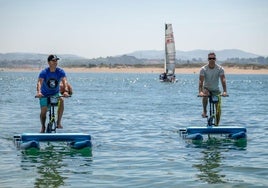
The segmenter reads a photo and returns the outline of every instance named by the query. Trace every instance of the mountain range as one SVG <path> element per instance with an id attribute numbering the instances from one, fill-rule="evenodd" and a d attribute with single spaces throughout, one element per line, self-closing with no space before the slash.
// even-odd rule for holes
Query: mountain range
<path id="1" fill-rule="evenodd" d="M 163 64 L 165 55 L 163 50 L 145 50 L 141 51 L 137 51 L 130 53 L 122 55 L 94 58 L 90 59 L 75 55 L 69 54 L 56 54 L 61 59 L 60 66 L 68 66 L 72 67 L 79 66 L 89 67 L 101 65 L 142 65 L 159 64 Z M 40 67 L 46 65 L 47 59 L 48 54 L 32 53 L 0 53 L 0 67 Z M 251 53 L 236 49 L 226 49 L 228 50 L 213 51 L 216 53 L 217 57 L 219 63 L 229 62 L 230 63 L 246 64 L 250 63 L 259 64 L 268 64 L 268 57 L 263 57 L 256 54 Z M 211 51 L 207 50 L 195 50 L 191 51 L 176 51 L 176 58 L 178 64 L 184 64 L 201 63 L 207 61 L 207 54 Z"/>
<path id="2" fill-rule="evenodd" d="M 241 58 L 239 59 L 246 58 L 256 58 L 260 56 L 260 55 L 255 54 L 237 49 L 226 49 L 224 50 L 214 51 L 216 54 L 218 60 L 223 61 L 224 61 L 231 58 Z M 206 60 L 207 58 L 208 53 L 212 51 L 209 50 L 194 50 L 190 51 L 176 51 L 176 59 L 187 60 L 197 59 Z M 137 58 L 138 59 L 163 59 L 164 57 L 164 50 L 160 51 L 154 50 L 148 50 L 144 51 L 136 51 L 125 55 L 133 56 Z"/>
<path id="3" fill-rule="evenodd" d="M 4 60 L 8 61 L 12 61 L 29 60 L 41 60 L 43 61 L 47 59 L 48 55 L 49 54 L 33 53 L 28 53 L 16 52 L 14 53 L 0 53 L 0 61 L 4 61 Z M 67 59 L 71 60 L 80 59 L 87 59 L 76 55 L 68 54 L 60 54 L 56 56 L 58 56 L 62 59 Z"/>
<path id="4" fill-rule="evenodd" d="M 0 53 L 0 61 L 7 60 L 5 61 L 28 60 L 46 60 L 48 54 L 30 53 Z M 224 61 L 231 58 L 256 58 L 260 56 L 260 55 L 255 54 L 236 49 L 224 49 L 226 50 L 213 51 L 217 54 L 217 59 L 221 61 Z M 205 60 L 207 59 L 207 54 L 211 51 L 209 50 L 193 50 L 191 51 L 176 51 L 176 57 L 177 59 L 186 60 L 198 59 Z M 135 51 L 124 55 L 131 56 L 133 56 L 138 59 L 164 59 L 164 50 L 144 50 L 140 51 Z M 58 54 L 59 57 L 63 60 L 70 60 L 89 59 L 80 56 L 69 54 Z M 116 56 L 113 57 L 121 56 L 123 55 L 118 55 Z"/>

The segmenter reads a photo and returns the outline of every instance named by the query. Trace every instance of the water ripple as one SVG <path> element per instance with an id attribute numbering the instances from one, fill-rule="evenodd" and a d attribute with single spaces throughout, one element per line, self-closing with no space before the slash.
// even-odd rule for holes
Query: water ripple
<path id="1" fill-rule="evenodd" d="M 70 98 L 65 100 L 65 109 L 63 123 L 64 129 L 58 132 L 86 132 L 92 135 L 93 149 L 79 152 L 71 151 L 64 143 L 42 143 L 40 151 L 32 151 L 24 152 L 17 150 L 12 140 L 14 134 L 25 132 L 38 132 L 40 128 L 39 115 L 39 105 L 37 99 L 34 99 L 37 73 L 8 73 L 2 72 L 0 76 L 1 95 L 0 102 L 0 127 L 1 131 L 0 140 L 1 159 L 0 164 L 0 184 L 4 187 L 130 187 L 183 187 L 187 185 L 191 187 L 263 187 L 268 186 L 266 178 L 268 174 L 267 168 L 268 153 L 265 149 L 268 142 L 266 134 L 267 126 L 268 97 L 266 97 L 268 90 L 268 75 L 227 75 L 227 81 L 229 97 L 223 99 L 221 124 L 226 125 L 247 126 L 248 138 L 246 142 L 231 142 L 227 140 L 215 138 L 201 143 L 187 142 L 180 137 L 179 129 L 189 126 L 206 126 L 206 120 L 201 118 L 201 100 L 197 97 L 197 85 L 198 75 L 178 75 L 179 82 L 175 84 L 158 83 L 157 74 L 140 74 L 68 73 L 69 79 L 74 89 L 74 95 Z"/>

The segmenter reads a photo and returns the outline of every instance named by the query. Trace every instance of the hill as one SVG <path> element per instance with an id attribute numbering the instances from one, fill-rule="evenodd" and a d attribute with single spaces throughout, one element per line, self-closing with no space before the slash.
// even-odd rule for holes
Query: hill
<path id="1" fill-rule="evenodd" d="M 128 54 L 116 56 L 109 56 L 105 58 L 97 58 L 89 59 L 75 55 L 69 54 L 57 54 L 60 58 L 59 65 L 65 67 L 84 67 L 105 66 L 132 65 L 136 66 L 155 65 L 163 65 L 164 61 L 164 51 L 148 50 L 143 51 L 136 51 Z M 47 62 L 47 54 L 31 53 L 0 53 L 0 67 L 32 67 L 38 68 L 46 66 Z M 215 51 L 218 59 L 218 63 L 245 64 L 255 64 L 268 65 L 268 57 L 262 57 L 255 54 L 242 51 L 240 50 L 235 49 L 231 50 L 227 50 Z M 176 65 L 191 64 L 198 64 L 202 63 L 207 62 L 207 54 L 211 51 L 205 50 L 195 50 L 187 52 L 177 51 L 176 57 L 177 56 Z"/>
<path id="2" fill-rule="evenodd" d="M 30 53 L 22 53 L 18 52 L 20 53 L 0 53 L 0 67 L 41 67 L 45 65 L 46 65 L 47 61 L 48 54 Z M 68 54 L 62 54 L 58 55 L 62 63 L 61 66 L 78 66 L 87 65 L 88 63 L 88 59 L 76 55 Z"/>
<path id="3" fill-rule="evenodd" d="M 260 56 L 260 55 L 255 54 L 236 49 L 226 49 L 224 50 L 214 51 L 216 54 L 218 60 L 220 61 L 224 61 L 231 58 L 240 58 L 240 59 L 244 58 L 248 59 L 249 58 L 256 58 Z M 203 61 L 205 61 L 209 52 L 212 52 L 209 50 L 193 50 L 191 51 L 176 51 L 176 59 L 181 60 L 186 60 L 199 59 Z M 125 55 L 133 56 L 139 59 L 163 59 L 164 57 L 164 50 L 156 51 L 158 50 L 146 50 L 142 51 L 136 51 Z"/>

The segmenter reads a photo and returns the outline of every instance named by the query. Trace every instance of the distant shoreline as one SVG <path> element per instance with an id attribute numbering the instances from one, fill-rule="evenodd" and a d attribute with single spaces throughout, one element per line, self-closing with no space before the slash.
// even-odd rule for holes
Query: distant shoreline
<path id="1" fill-rule="evenodd" d="M 148 73 L 155 74 L 159 74 L 164 72 L 163 68 L 151 67 L 136 68 L 132 67 L 124 67 L 112 68 L 104 67 L 84 68 L 81 67 L 77 68 L 62 68 L 64 69 L 66 73 L 143 73 L 150 74 Z M 224 67 L 225 71 L 225 74 L 268 74 L 268 69 L 246 69 L 240 68 L 234 67 L 236 68 L 230 67 Z M 0 68 L 0 72 L 40 72 L 41 70 L 42 69 L 34 68 Z M 176 74 L 199 74 L 199 72 L 200 68 L 176 68 Z"/>

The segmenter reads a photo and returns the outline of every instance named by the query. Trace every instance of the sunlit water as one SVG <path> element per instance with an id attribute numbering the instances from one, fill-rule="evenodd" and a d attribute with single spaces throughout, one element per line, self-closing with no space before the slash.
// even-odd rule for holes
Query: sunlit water
<path id="1" fill-rule="evenodd" d="M 68 78 L 74 89 L 74 95 L 70 98 L 65 100 L 65 109 L 63 123 L 64 129 L 57 132 L 81 132 L 90 133 L 93 138 L 93 144 L 92 151 L 87 150 L 78 152 L 70 150 L 65 143 L 41 143 L 41 151 L 25 152 L 17 149 L 13 142 L 13 135 L 25 132 L 40 132 L 38 100 L 34 98 L 36 91 L 36 81 L 38 73 L 12 73 L 0 72 L 0 159 L 0 187 L 164 187 L 268 187 L 268 153 L 267 149 L 268 141 L 267 135 L 268 115 L 268 75 L 227 75 L 227 86 L 230 97 L 222 99 L 222 114 L 221 125 L 246 126 L 248 133 L 247 142 L 242 144 L 223 140 L 210 140 L 201 144 L 187 142 L 180 136 L 179 129 L 189 126 L 205 126 L 206 120 L 201 118 L 201 99 L 197 97 L 198 75 L 194 74 L 188 74 L 177 75 L 178 82 L 174 84 L 160 83 L 157 74 L 139 74 L 69 73 Z"/>

